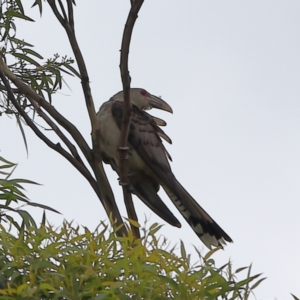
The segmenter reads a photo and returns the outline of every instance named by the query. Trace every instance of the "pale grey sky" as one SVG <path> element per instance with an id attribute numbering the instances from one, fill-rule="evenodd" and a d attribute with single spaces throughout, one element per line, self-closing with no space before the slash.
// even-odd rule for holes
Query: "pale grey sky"
<path id="1" fill-rule="evenodd" d="M 257 299 L 291 299 L 290 292 L 300 296 L 299 274 L 300 264 L 300 217 L 300 49 L 300 1 L 258 1 L 205 1 L 147 0 L 143 6 L 135 27 L 130 55 L 130 68 L 133 87 L 143 87 L 153 94 L 160 96 L 172 106 L 174 114 L 152 111 L 154 115 L 160 116 L 168 122 L 166 131 L 173 141 L 173 145 L 167 147 L 173 158 L 172 168 L 179 181 L 224 229 L 235 241 L 214 256 L 220 266 L 231 258 L 235 268 L 253 264 L 253 273 L 262 273 L 269 278 L 256 289 Z M 63 217 L 48 213 L 51 223 L 60 224 L 63 218 L 93 228 L 106 217 L 104 210 L 86 181 L 66 160 L 50 150 L 27 129 L 29 152 L 28 160 L 16 123 L 4 116 L 0 118 L 1 134 L 1 155 L 19 164 L 14 176 L 34 180 L 44 185 L 37 187 L 26 186 L 30 200 L 50 205 L 63 213 Z M 76 31 L 89 71 L 94 99 L 97 107 L 121 89 L 119 70 L 119 52 L 122 33 L 130 1 L 83 1 L 77 0 L 76 15 Z M 18 36 L 37 46 L 35 50 L 47 57 L 55 53 L 72 55 L 65 34 L 45 3 L 43 16 L 41 20 L 36 9 L 27 8 L 27 14 L 36 19 L 36 23 L 23 22 L 18 29 Z M 79 80 L 65 77 L 71 90 L 66 89 L 54 98 L 54 105 L 74 122 L 86 138 L 90 138 L 90 128 Z M 187 244 L 205 249 L 194 233 L 179 215 L 174 206 L 173 210 L 184 226 L 180 229 L 165 225 L 161 232 L 174 244 L 181 239 Z M 164 223 L 137 199 L 135 203 L 142 223 L 145 215 L 150 218 L 150 224 L 154 222 Z M 115 173 L 107 169 L 124 216 L 125 211 Z M 171 203 L 164 194 L 163 198 L 171 208 Z M 42 212 L 35 210 L 35 216 L 40 217 Z M 188 250 L 194 254 L 193 247 L 189 245 Z"/>

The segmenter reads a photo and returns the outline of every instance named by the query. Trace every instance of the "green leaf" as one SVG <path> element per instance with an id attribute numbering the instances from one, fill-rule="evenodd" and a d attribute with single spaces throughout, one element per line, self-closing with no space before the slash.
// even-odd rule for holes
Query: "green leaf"
<path id="1" fill-rule="evenodd" d="M 46 213 L 44 209 L 41 223 L 42 226 L 45 226 L 46 224 Z"/>
<path id="2" fill-rule="evenodd" d="M 56 289 L 51 285 L 47 283 L 41 283 L 39 287 L 41 290 L 48 290 L 55 291 Z"/>
<path id="3" fill-rule="evenodd" d="M 50 207 L 46 205 L 41 204 L 33 202 L 28 202 L 29 207 L 30 206 L 37 207 L 49 210 L 56 213 L 61 214 L 61 213 L 56 210 L 55 209 Z"/>
<path id="4" fill-rule="evenodd" d="M 5 216 L 10 223 L 15 226 L 15 227 L 19 232 L 21 229 L 21 228 L 18 223 L 14 220 L 14 218 L 9 215 L 5 215 Z"/>
<path id="5" fill-rule="evenodd" d="M 204 260 L 208 260 L 213 254 L 223 248 L 221 247 L 223 246 L 218 246 L 220 247 L 217 247 L 211 250 L 204 256 Z"/>
<path id="6" fill-rule="evenodd" d="M 27 48 L 23 48 L 22 51 L 28 53 L 37 57 L 41 59 L 43 59 L 43 58 L 40 54 L 36 52 L 31 49 Z"/>
<path id="7" fill-rule="evenodd" d="M 38 67 L 41 67 L 40 64 L 31 58 L 23 54 L 19 53 L 12 53 L 12 55 L 18 58 L 26 61 Z"/>
<path id="8" fill-rule="evenodd" d="M 23 3 L 19 0 L 15 0 L 16 3 L 22 15 L 23 14 L 24 16 L 24 10 L 22 4 Z"/>
<path id="9" fill-rule="evenodd" d="M 81 76 L 76 69 L 74 69 L 71 65 L 67 64 L 64 64 L 64 67 L 68 69 L 79 78 L 81 78 Z M 67 73 L 69 73 L 65 71 L 65 70 L 61 70 L 63 71 Z"/>
<path id="10" fill-rule="evenodd" d="M 238 268 L 235 272 L 236 273 L 238 273 L 248 268 L 249 267 L 240 267 L 242 268 Z"/>
<path id="11" fill-rule="evenodd" d="M 27 211 L 23 210 L 17 210 L 17 212 L 21 217 L 23 221 L 23 223 L 21 227 L 23 228 L 27 227 L 28 228 L 32 227 L 37 228 L 37 226 L 33 218 L 32 217 Z"/>
<path id="12" fill-rule="evenodd" d="M 155 223 L 151 225 L 149 232 L 150 236 L 151 235 L 157 234 L 155 233 L 157 232 L 161 229 L 163 225 L 158 225 L 158 223 Z"/>
<path id="13" fill-rule="evenodd" d="M 251 286 L 251 288 L 252 290 L 256 288 L 260 283 L 266 279 L 266 278 L 266 277 L 259 280 L 254 284 Z"/>
<path id="14" fill-rule="evenodd" d="M 17 115 L 16 114 L 16 118 L 19 128 L 20 129 L 23 140 L 27 155 L 28 157 L 28 147 L 26 138 L 25 131 L 24 131 L 22 123 L 19 116 Z"/>
<path id="15" fill-rule="evenodd" d="M 291 293 L 291 294 L 294 299 L 295 300 L 300 300 L 300 299 Z"/>
<path id="16" fill-rule="evenodd" d="M 18 39 L 14 37 L 12 37 L 11 36 L 10 41 L 14 43 L 23 45 L 29 47 L 34 47 L 33 45 L 26 42 L 22 40 Z"/>
<path id="17" fill-rule="evenodd" d="M 42 14 L 42 1 L 40 0 L 35 0 L 35 1 L 32 6 L 33 7 L 37 5 L 38 5 L 40 13 L 41 16 Z"/>
<path id="18" fill-rule="evenodd" d="M 10 17 L 14 17 L 22 19 L 29 21 L 34 22 L 34 20 L 25 15 L 14 10 L 9 10 L 5 12 L 5 15 Z"/>
<path id="19" fill-rule="evenodd" d="M 137 221 L 127 218 L 125 218 L 129 223 L 135 227 L 140 228 L 141 227 L 139 223 Z"/>
<path id="20" fill-rule="evenodd" d="M 17 184 L 19 183 L 25 183 L 30 184 L 41 185 L 38 183 L 30 180 L 24 179 L 13 179 L 9 181 L 9 182 L 19 186 L 20 187 L 22 187 Z"/>
<path id="21" fill-rule="evenodd" d="M 1 161 L 11 166 L 14 166 L 15 164 L 7 160 L 0 156 L 0 161 Z M 1 169 L 1 165 L 0 167 Z"/>
<path id="22" fill-rule="evenodd" d="M 181 255 L 184 260 L 186 260 L 187 257 L 185 248 L 184 244 L 182 240 L 180 240 L 180 243 Z"/>

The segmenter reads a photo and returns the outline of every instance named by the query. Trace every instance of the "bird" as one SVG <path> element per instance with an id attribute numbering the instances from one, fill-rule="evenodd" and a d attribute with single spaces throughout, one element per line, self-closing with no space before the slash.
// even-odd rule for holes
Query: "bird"
<path id="1" fill-rule="evenodd" d="M 170 113 L 173 113 L 171 106 L 160 97 L 155 96 L 151 94 L 143 88 L 130 88 L 130 98 L 132 109 L 127 143 L 128 149 L 127 162 L 129 187 L 132 194 L 134 194 L 148 206 L 151 210 L 168 223 L 176 227 L 181 227 L 181 223 L 157 194 L 161 186 L 177 209 L 203 243 L 210 249 L 213 247 L 222 247 L 228 242 L 233 242 L 229 236 L 212 218 L 183 187 L 176 178 L 171 169 L 169 161 L 173 160 L 163 144 L 163 140 L 171 144 L 172 142 L 170 138 L 160 127 L 166 126 L 166 122 L 159 118 L 150 115 L 147 111 L 153 108 L 163 110 Z M 124 104 L 124 94 L 121 90 L 113 96 L 106 102 L 102 104 L 97 114 L 97 118 L 99 122 L 100 134 L 100 150 L 103 162 L 111 165 L 113 170 L 119 173 L 119 145 Z"/>

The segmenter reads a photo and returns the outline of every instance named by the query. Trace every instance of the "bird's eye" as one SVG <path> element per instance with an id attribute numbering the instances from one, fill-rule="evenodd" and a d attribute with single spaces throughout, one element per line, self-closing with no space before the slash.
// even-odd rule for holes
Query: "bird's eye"
<path id="1" fill-rule="evenodd" d="M 147 94 L 146 90 L 141 90 L 140 92 L 142 96 L 146 96 L 148 93 Z"/>

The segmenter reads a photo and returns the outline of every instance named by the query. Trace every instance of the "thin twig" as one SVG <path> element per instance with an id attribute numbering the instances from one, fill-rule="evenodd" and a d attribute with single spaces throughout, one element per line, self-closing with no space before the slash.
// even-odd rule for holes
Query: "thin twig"
<path id="1" fill-rule="evenodd" d="M 57 135 L 64 143 L 68 148 L 75 159 L 84 166 L 84 164 L 76 148 L 69 140 L 59 128 L 49 117 L 34 100 L 28 97 L 29 100 L 32 105 L 36 111 L 52 129 Z"/>
<path id="2" fill-rule="evenodd" d="M 84 177 L 90 182 L 94 180 L 87 169 L 78 161 L 65 150 L 61 147 L 59 143 L 56 144 L 51 141 L 42 133 L 41 132 L 24 111 L 20 105 L 15 98 L 12 91 L 7 79 L 6 78 L 2 68 L 0 66 L 0 76 L 6 88 L 8 95 L 8 97 L 18 111 L 19 113 L 24 119 L 26 123 L 33 131 L 43 142 L 66 158 Z"/>
<path id="3" fill-rule="evenodd" d="M 121 132 L 119 144 L 119 149 L 127 149 L 127 142 L 129 130 L 129 126 L 131 118 L 132 109 L 130 99 L 130 77 L 128 67 L 128 62 L 129 50 L 133 28 L 136 20 L 138 16 L 138 13 L 144 1 L 142 0 L 137 0 L 134 2 L 131 1 L 131 6 L 125 26 L 123 36 L 121 48 L 120 69 L 123 87 L 124 97 L 123 117 L 122 118 Z M 137 220 L 137 216 L 134 207 L 130 191 L 129 191 L 128 168 L 128 164 L 127 160 L 128 154 L 128 150 L 119 151 L 119 173 L 122 184 L 124 199 L 128 214 L 129 219 Z M 138 238 L 140 238 L 140 234 L 139 229 L 131 224 L 131 228 L 134 234 Z"/>
<path id="4" fill-rule="evenodd" d="M 64 20 L 60 13 L 59 12 L 56 6 L 55 1 L 56 0 L 48 0 L 48 2 L 54 13 L 56 17 L 61 24 L 63 27 L 64 25 Z"/>
<path id="5" fill-rule="evenodd" d="M 97 126 L 97 122 L 96 113 L 92 96 L 89 82 L 89 78 L 86 66 L 80 49 L 74 32 L 71 26 L 68 22 L 68 20 L 63 19 L 57 8 L 54 0 L 48 0 L 48 2 L 58 20 L 64 28 L 66 32 L 78 66 L 81 77 L 82 88 L 84 93 L 87 108 L 91 122 L 92 128 L 92 133 L 95 126 Z"/>
<path id="6" fill-rule="evenodd" d="M 58 0 L 59 5 L 63 15 L 63 17 L 67 22 L 68 20 L 68 18 L 66 12 L 62 3 L 61 0 Z"/>
<path id="7" fill-rule="evenodd" d="M 39 106 L 43 107 L 59 124 L 67 130 L 78 145 L 91 166 L 92 164 L 91 150 L 84 139 L 81 134 L 76 127 L 59 113 L 51 104 L 46 101 L 32 89 L 21 81 L 5 64 L 3 60 L 0 57 L 0 62 L 2 69 L 4 73 L 14 84 L 18 89 L 18 93 L 22 93 L 29 98 L 37 102 Z"/>

